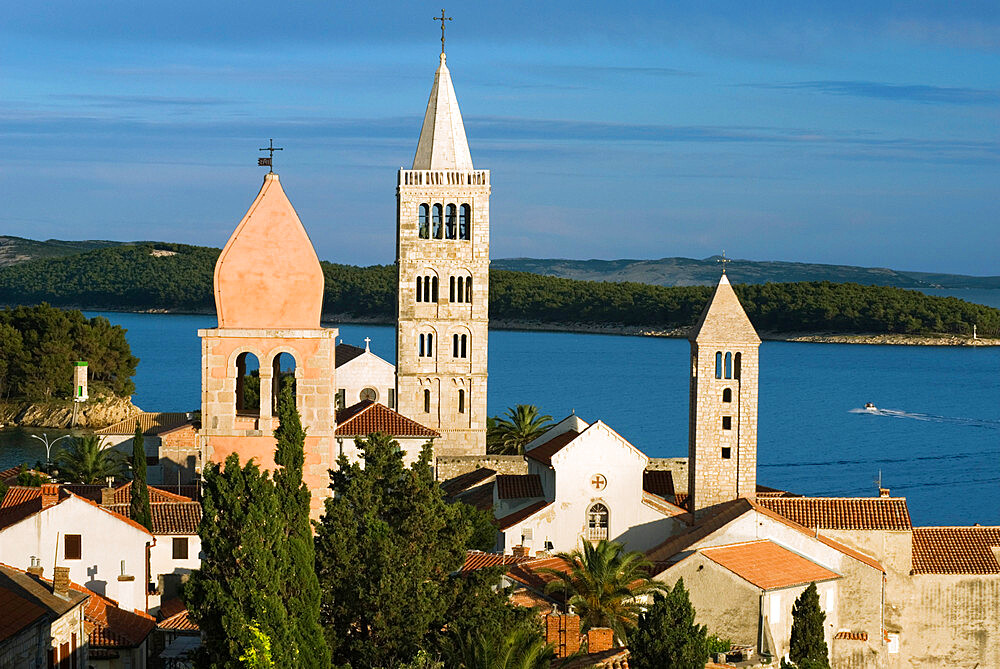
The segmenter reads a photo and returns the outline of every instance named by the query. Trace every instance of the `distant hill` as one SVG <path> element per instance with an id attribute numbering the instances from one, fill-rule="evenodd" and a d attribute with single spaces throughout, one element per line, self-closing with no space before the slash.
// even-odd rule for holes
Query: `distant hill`
<path id="1" fill-rule="evenodd" d="M 124 244 L 122 242 L 99 240 L 69 241 L 51 239 L 42 241 L 10 236 L 0 236 L 0 267 L 7 266 L 38 259 L 68 256 L 86 252 L 96 249 Z"/>
<path id="2" fill-rule="evenodd" d="M 770 261 L 735 260 L 727 263 L 727 271 L 733 283 L 757 284 L 770 282 L 781 283 L 811 281 L 849 282 L 865 285 L 891 286 L 911 289 L 934 288 L 959 289 L 1000 289 L 1000 276 L 983 277 L 937 273 L 900 271 L 884 268 L 870 268 L 853 266 Z M 718 279 L 720 271 L 720 256 L 713 256 L 702 260 L 676 257 L 653 260 L 581 260 L 516 258 L 491 260 L 491 268 L 527 272 L 572 279 L 595 281 L 635 282 L 666 286 L 713 285 Z"/>

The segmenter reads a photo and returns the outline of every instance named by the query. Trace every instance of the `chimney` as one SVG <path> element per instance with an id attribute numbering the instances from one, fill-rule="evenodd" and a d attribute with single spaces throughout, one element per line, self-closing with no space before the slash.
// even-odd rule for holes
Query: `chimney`
<path id="1" fill-rule="evenodd" d="M 587 631 L 587 649 L 588 653 L 596 653 L 605 651 L 613 648 L 614 633 L 612 629 L 605 627 L 594 627 Z"/>
<path id="2" fill-rule="evenodd" d="M 53 594 L 64 599 L 68 599 L 69 595 L 69 577 L 70 567 L 54 567 L 53 586 Z"/>
<path id="3" fill-rule="evenodd" d="M 42 509 L 46 509 L 56 504 L 59 498 L 59 484 L 51 483 L 46 483 L 41 485 Z"/>
<path id="4" fill-rule="evenodd" d="M 31 563 L 26 572 L 37 577 L 42 577 L 43 573 L 43 568 L 39 559 L 35 556 L 31 556 L 30 560 Z"/>
<path id="5" fill-rule="evenodd" d="M 110 505 L 115 503 L 114 496 L 115 498 L 115 489 L 110 487 L 102 487 L 101 490 L 101 505 L 104 506 Z"/>
<path id="6" fill-rule="evenodd" d="M 886 488 L 881 488 L 880 486 L 879 490 L 879 494 L 880 498 L 889 498 L 890 496 L 890 489 Z"/>
<path id="7" fill-rule="evenodd" d="M 580 647 L 580 619 L 578 615 L 552 613 L 546 617 L 546 642 L 554 645 L 557 658 L 565 658 L 577 652 Z"/>
<path id="8" fill-rule="evenodd" d="M 134 576 L 126 574 L 126 564 L 123 559 L 121 562 L 121 574 L 117 577 L 118 585 L 117 599 L 119 608 L 131 612 L 135 607 L 135 589 L 136 585 Z"/>
<path id="9" fill-rule="evenodd" d="M 515 557 L 530 557 L 530 549 L 523 545 L 517 545 L 512 547 L 512 555 Z"/>

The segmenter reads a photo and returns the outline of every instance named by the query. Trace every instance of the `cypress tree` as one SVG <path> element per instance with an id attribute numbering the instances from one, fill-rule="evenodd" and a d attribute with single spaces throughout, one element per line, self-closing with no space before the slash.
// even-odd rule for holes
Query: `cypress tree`
<path id="1" fill-rule="evenodd" d="M 271 657 L 276 667 L 296 667 L 297 662 L 292 648 L 288 617 L 280 581 L 284 574 L 282 548 L 283 523 L 273 482 L 252 460 L 241 467 L 237 454 L 230 454 L 223 467 L 209 462 L 204 471 L 203 517 L 199 529 L 203 559 L 200 569 L 193 572 L 182 593 L 191 616 L 200 629 L 203 641 L 195 659 L 197 667 L 229 669 L 243 669 L 244 665 L 239 659 L 259 647 L 261 634 L 269 640 Z"/>
<path id="2" fill-rule="evenodd" d="M 706 627 L 695 623 L 695 611 L 683 582 L 680 578 L 675 585 L 664 594 L 656 593 L 651 606 L 639 616 L 637 628 L 630 639 L 629 647 L 631 652 L 630 665 L 640 669 L 703 669 L 709 657 Z"/>
<path id="3" fill-rule="evenodd" d="M 130 518 L 152 531 L 152 521 L 147 480 L 147 469 L 141 425 L 137 419 L 135 435 L 133 439 L 133 449 L 132 468 L 133 480 L 130 489 Z"/>
<path id="4" fill-rule="evenodd" d="M 825 640 L 824 631 L 825 614 L 820 607 L 818 591 L 815 583 L 811 583 L 795 601 L 792 611 L 792 622 L 789 657 L 792 664 L 782 661 L 781 667 L 796 667 L 800 669 L 830 669 L 828 651 Z"/>
<path id="5" fill-rule="evenodd" d="M 294 386 L 286 383 L 281 389 L 278 401 L 279 426 L 274 433 L 276 440 L 274 481 L 278 510 L 282 520 L 281 536 L 277 547 L 282 553 L 281 575 L 278 580 L 281 597 L 289 613 L 289 630 L 293 646 L 297 649 L 297 667 L 313 669 L 327 669 L 330 665 L 330 654 L 320 623 L 320 591 L 315 562 L 315 551 L 310 520 L 310 492 L 303 482 L 305 432 L 295 405 Z"/>

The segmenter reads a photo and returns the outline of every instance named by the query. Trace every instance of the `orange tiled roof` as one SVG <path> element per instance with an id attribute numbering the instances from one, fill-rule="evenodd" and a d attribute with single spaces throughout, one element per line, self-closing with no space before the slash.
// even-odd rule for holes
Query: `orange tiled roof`
<path id="1" fill-rule="evenodd" d="M 134 435 L 136 428 L 136 422 L 138 421 L 144 435 L 151 436 L 176 428 L 190 421 L 187 413 L 169 412 L 141 412 L 136 415 L 104 428 L 94 431 L 99 435 Z"/>
<path id="2" fill-rule="evenodd" d="M 864 641 L 868 641 L 868 633 L 864 631 L 839 631 L 834 635 L 834 639 L 847 640 Z"/>
<path id="3" fill-rule="evenodd" d="M 512 565 L 507 572 L 508 577 L 525 585 L 539 592 L 544 592 L 545 586 L 558 578 L 554 575 L 544 570 L 551 569 L 565 572 L 569 570 L 569 564 L 560 557 L 551 557 L 532 560 Z"/>
<path id="4" fill-rule="evenodd" d="M 918 527 L 913 529 L 912 540 L 912 561 L 914 574 L 1000 574 L 1000 563 L 997 558 L 1000 551 L 1000 527 L 964 526 L 966 527 Z"/>
<path id="5" fill-rule="evenodd" d="M 668 500 L 673 500 L 675 497 L 675 492 L 672 472 L 668 470 L 645 470 L 643 473 L 643 489 L 644 491 Z"/>
<path id="6" fill-rule="evenodd" d="M 759 588 L 763 590 L 771 590 L 839 578 L 839 575 L 770 541 L 764 540 L 746 543 L 699 549 L 701 554 Z"/>
<path id="7" fill-rule="evenodd" d="M 9 485 L 15 481 L 20 472 L 20 466 L 16 466 L 5 470 L 0 471 L 0 483 Z"/>
<path id="8" fill-rule="evenodd" d="M 0 564 L 0 612 L 0 642 L 5 641 L 41 618 L 48 616 L 51 620 L 55 620 L 82 603 L 86 595 L 71 593 L 67 600 L 52 594 L 51 581 L 47 585 L 44 580 L 11 566 Z"/>
<path id="9" fill-rule="evenodd" d="M 496 477 L 496 486 L 499 499 L 514 499 L 544 497 L 540 476 L 536 474 L 510 475 L 499 473 Z"/>
<path id="10" fill-rule="evenodd" d="M 108 487 L 103 485 L 64 484 L 62 488 L 79 496 L 100 503 L 103 499 L 103 491 Z M 148 484 L 150 503 L 169 502 L 190 502 L 192 498 L 170 492 Z M 112 504 L 126 504 L 130 503 L 132 480 L 114 489 Z"/>
<path id="11" fill-rule="evenodd" d="M 7 491 L 0 503 L 0 529 L 5 528 L 40 511 L 42 507 L 41 489 L 38 487 L 12 486 Z"/>
<path id="12" fill-rule="evenodd" d="M 376 432 L 380 432 L 396 437 L 425 437 L 429 438 L 440 437 L 439 433 L 416 422 L 381 404 L 370 400 L 365 400 L 337 412 L 337 426 L 334 435 L 346 437 L 364 437 Z"/>
<path id="13" fill-rule="evenodd" d="M 545 442 L 536 446 L 525 452 L 525 455 L 542 463 L 547 465 L 551 465 L 551 458 L 554 455 L 568 444 L 580 434 L 574 430 L 570 430 L 560 434 Z"/>
<path id="14" fill-rule="evenodd" d="M 184 502 L 159 502 L 150 504 L 152 519 L 153 535 L 193 535 L 198 534 L 198 528 L 202 514 L 202 509 L 200 503 L 188 500 Z M 118 515 L 127 518 L 131 518 L 131 504 L 111 504 L 104 507 Z"/>
<path id="15" fill-rule="evenodd" d="M 628 667 L 628 659 L 630 656 L 630 651 L 626 648 L 614 648 L 600 652 L 585 654 L 570 660 L 565 664 L 558 665 L 563 669 L 624 669 Z"/>
<path id="16" fill-rule="evenodd" d="M 536 558 L 491 553 L 487 553 L 476 551 L 467 552 L 465 563 L 460 571 L 464 572 L 500 566 L 509 566 L 534 560 Z"/>
<path id="17" fill-rule="evenodd" d="M 174 632 L 198 632 L 199 628 L 190 618 L 188 610 L 185 609 L 163 620 L 156 625 L 158 630 Z"/>
<path id="18" fill-rule="evenodd" d="M 118 607 L 114 601 L 92 592 L 84 611 L 84 617 L 87 625 L 89 641 L 92 648 L 134 648 L 139 646 L 146 638 L 156 625 L 152 616 L 136 611 L 127 611 Z"/>
<path id="19" fill-rule="evenodd" d="M 467 472 L 446 480 L 440 483 L 442 490 L 446 496 L 454 496 L 479 484 L 496 475 L 496 471 L 486 467 L 481 467 L 469 472 Z"/>
<path id="20" fill-rule="evenodd" d="M 912 528 L 905 498 L 873 497 L 839 498 L 811 497 L 768 497 L 758 497 L 757 504 L 776 512 L 802 526 L 811 528 L 845 530 L 883 530 L 906 531 Z"/>
<path id="21" fill-rule="evenodd" d="M 539 501 L 501 518 L 496 519 L 497 526 L 502 530 L 507 529 L 525 520 L 552 503 L 544 500 Z"/>
<path id="22" fill-rule="evenodd" d="M 651 508 L 669 517 L 672 517 L 687 513 L 685 509 L 655 495 L 643 490 L 642 502 Z"/>

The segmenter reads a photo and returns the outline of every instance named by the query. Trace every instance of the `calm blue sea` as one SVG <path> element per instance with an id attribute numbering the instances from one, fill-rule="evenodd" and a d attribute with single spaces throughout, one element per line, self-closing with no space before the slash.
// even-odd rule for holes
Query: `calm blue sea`
<path id="1" fill-rule="evenodd" d="M 1000 348 L 899 347 L 765 342 L 761 348 L 758 477 L 762 484 L 807 494 L 873 495 L 878 474 L 895 495 L 906 495 L 915 524 L 1000 524 Z M 495 416 L 516 403 L 532 403 L 558 419 L 574 410 L 586 420 L 603 420 L 651 457 L 685 456 L 687 449 L 687 342 L 683 340 L 599 335 L 495 331 L 490 334 L 489 412 Z M 140 357 L 134 401 L 144 409 L 160 411 L 196 410 L 200 400 L 200 345 L 196 329 L 216 326 L 214 316 L 107 313 L 109 320 L 126 328 L 133 352 Z M 371 336 L 373 351 L 392 362 L 395 354 L 394 329 L 388 326 L 344 325 L 339 330 L 344 342 L 360 345 Z M 9 435 L 0 442 L 0 468 L 45 457 L 40 443 Z M 868 401 L 882 410 L 874 416 L 860 410 Z"/>

